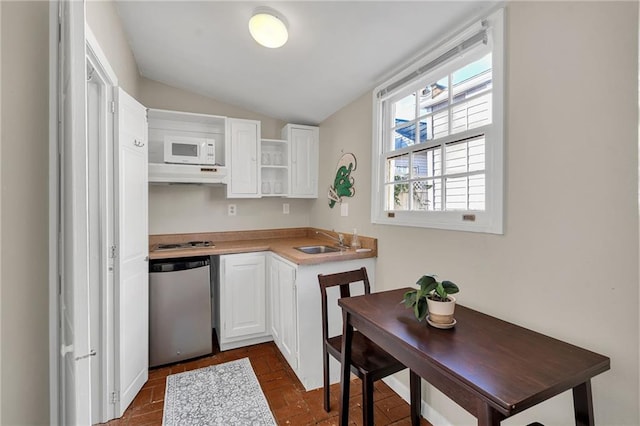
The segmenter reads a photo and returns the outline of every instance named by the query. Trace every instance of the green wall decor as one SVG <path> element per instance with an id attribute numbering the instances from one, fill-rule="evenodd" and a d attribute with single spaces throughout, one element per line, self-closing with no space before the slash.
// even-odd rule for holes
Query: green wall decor
<path id="1" fill-rule="evenodd" d="M 351 175 L 352 171 L 356 170 L 357 166 L 357 161 L 355 155 L 351 153 L 347 153 L 342 155 L 338 161 L 333 185 L 329 187 L 328 195 L 330 208 L 333 208 L 337 202 L 342 202 L 342 197 L 353 197 L 355 193 L 354 183 L 354 179 Z"/>

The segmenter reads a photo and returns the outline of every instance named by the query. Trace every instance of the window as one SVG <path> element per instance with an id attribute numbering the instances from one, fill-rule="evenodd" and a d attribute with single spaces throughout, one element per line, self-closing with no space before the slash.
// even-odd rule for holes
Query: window
<path id="1" fill-rule="evenodd" d="M 417 64 L 405 70 L 374 90 L 374 121 L 375 125 L 373 159 L 374 181 L 372 199 L 372 222 L 378 223 L 495 233 L 502 233 L 503 159 L 503 13 L 501 9 L 485 20 L 464 30 L 445 44 L 431 51 Z"/>

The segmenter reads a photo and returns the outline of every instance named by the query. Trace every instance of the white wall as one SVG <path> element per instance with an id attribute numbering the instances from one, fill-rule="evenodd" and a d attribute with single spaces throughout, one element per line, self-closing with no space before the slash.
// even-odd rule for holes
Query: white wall
<path id="1" fill-rule="evenodd" d="M 301 200 L 281 198 L 247 199 L 226 199 L 226 186 L 219 186 L 151 185 L 149 189 L 149 209 L 150 215 L 149 234 L 232 231 L 262 229 L 300 227 L 309 226 L 309 209 L 311 204 L 310 200 Z M 227 216 L 227 204 L 236 204 L 237 216 Z M 282 203 L 290 204 L 290 214 L 286 215 L 282 213 Z"/>
<path id="2" fill-rule="evenodd" d="M 380 290 L 412 285 L 423 273 L 433 272 L 462 286 L 458 299 L 465 305 L 611 357 L 611 370 L 592 380 L 597 425 L 639 425 L 638 362 L 639 333 L 638 318 L 638 4 L 634 2 L 513 2 L 508 5 L 507 18 L 506 222 L 503 236 L 370 224 L 371 97 L 368 93 L 322 123 L 321 184 L 329 185 L 341 150 L 357 154 L 358 170 L 354 172 L 356 196 L 349 201 L 350 217 L 344 218 L 327 206 L 326 198 L 317 200 L 311 211 L 311 225 L 348 231 L 356 225 L 362 234 L 378 237 L 377 285 Z M 536 419 L 544 424 L 573 424 L 571 394 L 567 392 L 504 423 L 520 426 Z M 471 416 L 427 385 L 422 396 L 450 425 L 474 424 Z"/>
<path id="3" fill-rule="evenodd" d="M 149 108 L 164 109 L 209 114 L 237 118 L 261 121 L 261 130 L 263 138 L 280 138 L 282 128 L 286 123 L 280 120 L 229 104 L 218 101 L 212 98 L 170 86 L 160 82 L 141 77 L 139 81 L 140 95 L 138 100 Z"/>
<path id="4" fill-rule="evenodd" d="M 1 263 L 0 332 L 2 344 L 0 351 L 0 425 L 36 425 L 49 423 L 48 261 L 48 61 L 49 2 L 1 2 L 1 81 L 0 176 L 0 226 L 2 233 L 0 244 Z"/>
<path id="5" fill-rule="evenodd" d="M 2 70 L 0 65 L 0 164 L 2 164 L 2 101 L 1 103 L 2 95 Z M 2 340 L 0 337 L 0 422 L 2 419 L 2 367 Z M 2 294 L 2 246 L 0 243 L 0 301 L 3 299 Z M 2 8 L 0 5 L 0 63 L 2 56 L 2 45 L 1 41 L 2 27 Z M 0 195 L 0 241 L 2 241 L 2 199 Z M 2 305 L 0 302 L 0 335 L 1 337 L 2 325 Z M 2 176 L 0 172 L 0 189 L 2 186 Z"/>
<path id="6" fill-rule="evenodd" d="M 108 58 L 110 65 L 118 77 L 119 85 L 129 94 L 135 98 L 138 98 L 139 71 L 128 42 L 120 19 L 114 1 L 98 0 L 88 0 L 86 3 L 86 21 L 94 35 L 98 41 L 102 50 Z"/>

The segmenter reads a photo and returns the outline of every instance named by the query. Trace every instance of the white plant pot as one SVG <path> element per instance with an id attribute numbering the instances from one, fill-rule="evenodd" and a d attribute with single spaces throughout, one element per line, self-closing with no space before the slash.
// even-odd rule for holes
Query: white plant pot
<path id="1" fill-rule="evenodd" d="M 438 324 L 447 325 L 452 324 L 454 320 L 454 314 L 456 298 L 450 295 L 448 297 L 449 301 L 437 301 L 427 298 L 429 320 L 434 323 Z"/>

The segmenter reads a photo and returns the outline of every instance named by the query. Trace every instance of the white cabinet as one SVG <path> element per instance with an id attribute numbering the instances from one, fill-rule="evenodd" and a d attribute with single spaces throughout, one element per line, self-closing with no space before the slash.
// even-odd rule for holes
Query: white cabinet
<path id="1" fill-rule="evenodd" d="M 272 253 L 269 262 L 269 274 L 271 313 L 271 333 L 274 341 L 289 364 L 295 369 L 298 365 L 298 341 L 297 318 L 296 269 L 295 265 Z"/>
<path id="2" fill-rule="evenodd" d="M 270 331 L 267 327 L 267 314 L 266 257 L 266 253 L 245 253 L 220 256 L 219 310 L 218 333 L 220 349 L 225 350 L 271 340 Z"/>
<path id="3" fill-rule="evenodd" d="M 260 167 L 261 175 L 261 193 L 262 197 L 267 197 L 271 196 L 280 197 L 287 196 L 289 192 L 289 164 L 288 141 L 277 139 L 262 139 L 261 144 L 261 163 Z"/>
<path id="4" fill-rule="evenodd" d="M 318 172 L 319 150 L 319 131 L 318 127 L 293 124 L 287 124 L 282 130 L 282 137 L 288 141 L 289 147 L 289 173 L 290 177 L 289 184 L 289 196 L 293 198 L 318 198 Z"/>
<path id="5" fill-rule="evenodd" d="M 321 298 L 317 275 L 321 273 L 326 274 L 353 270 L 366 266 L 372 289 L 375 289 L 375 258 L 362 259 L 339 262 L 331 262 L 314 265 L 296 265 L 275 254 L 271 254 L 269 275 L 271 292 L 270 302 L 272 315 L 271 322 L 271 333 L 276 344 L 307 391 L 323 385 L 322 350 Z M 337 287 L 328 290 L 328 321 L 330 336 L 340 334 L 342 329 L 342 313 L 336 302 L 340 295 Z M 330 372 L 331 383 L 339 382 L 340 365 L 332 359 Z M 362 284 L 354 284 L 352 295 L 363 294 L 364 289 Z"/>
<path id="6" fill-rule="evenodd" d="M 317 275 L 348 271 L 366 266 L 373 292 L 375 285 L 375 258 L 360 259 L 311 265 L 297 265 L 271 252 L 223 255 L 219 259 L 220 282 L 214 294 L 218 298 L 219 310 L 215 324 L 221 351 L 273 340 L 305 388 L 310 391 L 323 385 L 321 299 Z M 342 313 L 336 302 L 341 295 L 336 287 L 328 290 L 328 324 L 330 336 L 340 334 L 342 330 Z M 331 383 L 339 382 L 340 365 L 331 358 Z M 363 294 L 364 289 L 362 284 L 355 284 L 351 295 Z"/>
<path id="7" fill-rule="evenodd" d="M 260 196 L 260 181 L 258 165 L 258 160 L 261 152 L 259 140 L 260 130 L 260 121 L 237 119 L 229 118 L 227 121 L 227 148 L 230 174 L 227 186 L 227 198 L 256 198 Z"/>
<path id="8" fill-rule="evenodd" d="M 164 153 L 166 138 L 177 137 L 192 137 L 213 140 L 215 144 L 215 157 L 217 166 L 225 166 L 225 143 L 226 117 L 203 114 L 157 109 L 148 109 L 149 163 L 154 164 L 161 164 L 165 162 Z"/>

